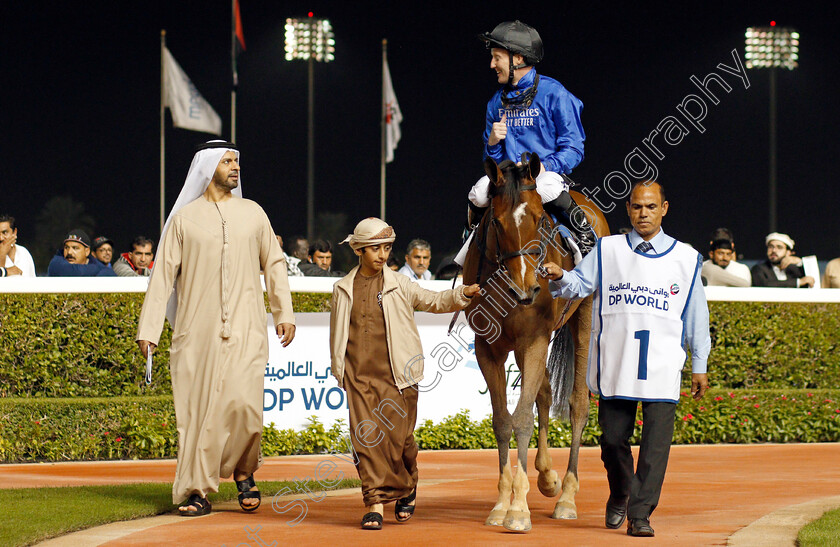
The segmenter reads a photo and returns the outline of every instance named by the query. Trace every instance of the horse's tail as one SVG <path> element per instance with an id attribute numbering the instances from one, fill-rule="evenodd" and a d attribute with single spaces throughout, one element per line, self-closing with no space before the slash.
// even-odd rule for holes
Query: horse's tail
<path id="1" fill-rule="evenodd" d="M 573 390 L 575 373 L 575 351 L 573 338 L 568 323 L 559 330 L 554 339 L 547 364 L 547 372 L 552 390 L 552 413 L 564 420 L 569 420 L 570 414 L 570 398 Z"/>

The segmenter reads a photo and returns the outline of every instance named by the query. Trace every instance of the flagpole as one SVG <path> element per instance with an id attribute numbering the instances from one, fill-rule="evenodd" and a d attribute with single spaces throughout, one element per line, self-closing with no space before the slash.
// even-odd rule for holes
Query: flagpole
<path id="1" fill-rule="evenodd" d="M 160 110 L 160 183 L 159 226 L 160 230 L 158 234 L 162 235 L 164 224 L 165 200 L 165 80 L 164 53 L 166 46 L 166 31 L 161 29 L 161 47 L 160 52 L 161 72 L 160 79 L 161 83 Z"/>
<path id="2" fill-rule="evenodd" d="M 232 29 L 231 36 L 231 58 L 232 78 L 231 101 L 231 142 L 236 143 L 236 98 L 238 82 L 238 77 L 236 63 L 236 42 L 237 38 L 236 33 L 236 0 L 231 0 L 232 9 L 231 14 Z"/>
<path id="3" fill-rule="evenodd" d="M 387 60 L 387 39 L 382 39 L 382 93 L 381 116 L 381 153 L 380 176 L 380 218 L 385 222 L 386 204 L 386 118 L 387 114 L 386 95 L 385 71 Z"/>

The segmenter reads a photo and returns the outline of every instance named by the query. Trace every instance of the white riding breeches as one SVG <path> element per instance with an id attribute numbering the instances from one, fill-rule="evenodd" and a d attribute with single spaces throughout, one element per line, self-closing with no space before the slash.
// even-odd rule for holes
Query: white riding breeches
<path id="1" fill-rule="evenodd" d="M 545 171 L 536 177 L 537 192 L 541 197 L 543 203 L 551 202 L 557 198 L 563 191 L 569 191 L 569 185 L 563 176 L 555 172 L 549 171 Z M 491 203 L 488 194 L 490 182 L 489 177 L 485 175 L 479 179 L 471 189 L 468 196 L 470 201 L 478 207 L 487 207 Z"/>

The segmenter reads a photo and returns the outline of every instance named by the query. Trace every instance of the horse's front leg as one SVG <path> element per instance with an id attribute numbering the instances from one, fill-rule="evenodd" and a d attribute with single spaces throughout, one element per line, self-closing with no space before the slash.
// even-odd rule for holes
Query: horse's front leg
<path id="1" fill-rule="evenodd" d="M 534 427 L 534 416 L 533 409 L 537 394 L 545 375 L 544 371 L 548 339 L 520 340 L 515 351 L 516 359 L 521 371 L 521 394 L 516 408 L 512 416 L 514 433 L 517 441 L 518 466 L 513 478 L 513 499 L 503 524 L 506 529 L 517 532 L 525 532 L 531 529 L 530 512 L 528 506 L 527 497 L 530 487 L 527 475 L 527 453 Z"/>
<path id="2" fill-rule="evenodd" d="M 538 447 L 535 462 L 535 466 L 539 473 L 538 478 L 538 488 L 545 497 L 554 497 L 559 494 L 562 486 L 557 472 L 552 469 L 552 459 L 549 452 L 547 437 L 552 399 L 551 386 L 547 374 L 545 374 L 537 396 L 537 407 L 539 428 L 538 433 Z"/>
<path id="3" fill-rule="evenodd" d="M 495 356 L 485 341 L 476 337 L 475 353 L 490 394 L 493 414 L 493 429 L 497 444 L 499 459 L 499 465 L 498 496 L 497 501 L 486 520 L 484 525 L 493 526 L 501 526 L 509 509 L 512 490 L 513 476 L 509 458 L 509 449 L 512 429 L 511 416 L 507 409 L 507 383 L 505 374 L 504 365 L 507 355 Z"/>
<path id="4" fill-rule="evenodd" d="M 589 335 L 591 328 L 591 311 L 592 301 L 591 297 L 586 298 L 570 320 L 571 327 L 575 342 L 574 385 L 570 401 L 570 418 L 572 433 L 572 440 L 567 471 L 563 481 L 563 494 L 557 502 L 551 518 L 562 519 L 577 519 L 575 496 L 579 489 L 578 472 L 579 451 L 581 446 L 582 434 L 588 420 L 589 410 L 589 392 L 586 382 L 586 376 L 589 345 Z"/>

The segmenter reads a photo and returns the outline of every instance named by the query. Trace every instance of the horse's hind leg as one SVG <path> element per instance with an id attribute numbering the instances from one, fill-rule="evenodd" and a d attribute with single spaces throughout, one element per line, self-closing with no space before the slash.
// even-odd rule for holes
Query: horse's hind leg
<path id="1" fill-rule="evenodd" d="M 535 466 L 539 473 L 538 480 L 538 488 L 545 497 L 553 497 L 559 495 L 562 485 L 556 471 L 552 469 L 552 460 L 549 451 L 547 436 L 552 398 L 550 382 L 546 373 L 537 396 L 537 407 L 539 428 L 538 433 L 538 448 L 535 462 Z"/>
<path id="2" fill-rule="evenodd" d="M 552 518 L 561 519 L 577 519 L 575 496 L 579 489 L 578 472 L 579 453 L 583 431 L 588 420 L 589 410 L 589 392 L 586 382 L 586 375 L 589 346 L 589 336 L 591 328 L 591 314 L 592 298 L 590 297 L 583 301 L 578 309 L 570 320 L 570 324 L 575 342 L 575 371 L 573 391 L 570 400 L 570 417 L 572 433 L 572 440 L 567 471 L 563 481 L 563 492 L 555 507 Z"/>
<path id="3" fill-rule="evenodd" d="M 501 526 L 508 511 L 512 492 L 513 476 L 509 458 L 509 449 L 512 430 L 511 416 L 507 409 L 507 389 L 504 365 L 506 355 L 499 357 L 494 355 L 488 346 L 483 340 L 476 338 L 475 347 L 476 355 L 490 394 L 493 413 L 493 429 L 497 443 L 499 459 L 499 467 L 498 496 L 497 501 L 486 520 L 484 525 L 495 526 Z"/>

